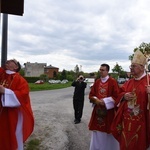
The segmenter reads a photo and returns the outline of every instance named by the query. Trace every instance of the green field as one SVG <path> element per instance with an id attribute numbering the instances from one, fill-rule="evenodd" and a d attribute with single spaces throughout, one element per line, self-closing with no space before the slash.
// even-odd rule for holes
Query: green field
<path id="1" fill-rule="evenodd" d="M 70 87 L 71 86 L 71 82 L 67 82 L 69 83 L 61 84 L 62 83 L 58 84 L 53 84 L 47 83 L 41 84 L 29 83 L 30 91 L 34 91 L 49 90 L 58 89 Z"/>

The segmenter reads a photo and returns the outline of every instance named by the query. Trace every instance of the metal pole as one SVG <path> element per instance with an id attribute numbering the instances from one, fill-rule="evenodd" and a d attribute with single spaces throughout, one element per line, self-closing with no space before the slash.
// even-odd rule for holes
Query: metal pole
<path id="1" fill-rule="evenodd" d="M 1 26 L 1 0 L 0 1 L 0 28 Z"/>
<path id="2" fill-rule="evenodd" d="M 0 25 L 1 23 L 1 0 L 0 1 Z"/>
<path id="3" fill-rule="evenodd" d="M 8 24 L 8 14 L 3 14 L 2 30 L 2 41 L 1 56 L 1 66 L 5 66 L 4 65 L 7 59 L 7 38 Z"/>

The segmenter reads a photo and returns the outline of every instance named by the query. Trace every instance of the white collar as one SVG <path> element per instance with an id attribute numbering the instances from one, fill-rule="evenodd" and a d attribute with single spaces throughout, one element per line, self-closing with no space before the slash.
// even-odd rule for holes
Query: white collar
<path id="1" fill-rule="evenodd" d="M 109 79 L 109 75 L 105 76 L 107 77 L 101 78 L 103 77 L 100 78 L 102 82 L 103 83 L 104 83 Z"/>
<path id="2" fill-rule="evenodd" d="M 144 72 L 142 76 L 138 78 L 135 78 L 135 80 L 139 80 L 145 76 L 146 74 L 146 72 Z"/>
<path id="3" fill-rule="evenodd" d="M 8 70 L 6 70 L 6 74 L 12 74 L 16 73 L 16 72 Z"/>

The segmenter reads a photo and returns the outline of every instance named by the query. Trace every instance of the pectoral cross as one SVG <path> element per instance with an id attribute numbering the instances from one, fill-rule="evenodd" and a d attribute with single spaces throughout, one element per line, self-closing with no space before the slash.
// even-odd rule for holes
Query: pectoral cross
<path id="1" fill-rule="evenodd" d="M 128 101 L 128 108 L 132 109 L 136 106 L 136 102 L 137 98 L 135 91 L 136 91 L 135 87 L 132 91 L 133 96 L 134 96 L 132 100 Z"/>
<path id="2" fill-rule="evenodd" d="M 100 91 L 100 93 L 104 93 L 106 90 L 107 89 L 101 88 Z"/>
<path id="3" fill-rule="evenodd" d="M 1 84 L 2 86 L 7 87 L 8 87 L 9 84 L 8 84 L 6 80 L 4 80 Z"/>

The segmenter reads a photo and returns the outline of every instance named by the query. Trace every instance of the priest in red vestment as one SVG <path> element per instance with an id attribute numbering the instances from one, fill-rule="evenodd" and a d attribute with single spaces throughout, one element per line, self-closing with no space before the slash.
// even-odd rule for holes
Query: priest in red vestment
<path id="1" fill-rule="evenodd" d="M 115 109 L 116 99 L 118 95 L 119 89 L 119 87 L 117 81 L 108 75 L 109 70 L 110 68 L 108 64 L 102 64 L 100 67 L 100 73 L 101 77 L 95 81 L 95 82 L 89 94 L 89 98 L 90 100 L 93 104 L 93 110 L 89 124 L 89 130 L 91 130 L 91 137 L 90 150 L 119 150 L 119 144 L 116 139 L 115 139 L 111 133 L 110 129 L 115 113 Z"/>
<path id="2" fill-rule="evenodd" d="M 118 110 L 111 127 L 114 137 L 119 141 L 120 145 L 120 150 L 134 150 L 132 149 L 139 150 L 147 150 L 150 144 L 150 123 L 148 105 L 148 90 L 150 93 L 150 87 L 148 86 L 147 79 L 150 76 L 147 76 L 145 70 L 146 58 L 141 51 L 137 50 L 135 53 L 130 67 L 133 78 L 128 81 L 124 84 L 120 90 L 120 94 L 119 94 L 118 98 L 120 101 Z"/>
<path id="3" fill-rule="evenodd" d="M 33 113 L 31 107 L 29 95 L 29 89 L 28 84 L 24 78 L 18 73 L 21 67 L 19 62 L 14 59 L 6 61 L 4 68 L 0 68 L 0 150 L 23 150 L 23 144 L 27 139 L 29 137 L 33 130 L 34 124 L 34 120 Z"/>

